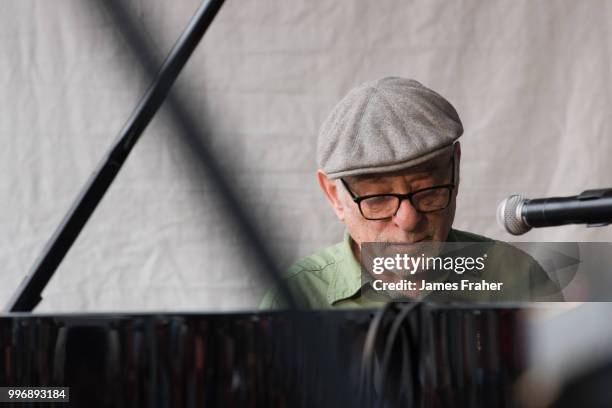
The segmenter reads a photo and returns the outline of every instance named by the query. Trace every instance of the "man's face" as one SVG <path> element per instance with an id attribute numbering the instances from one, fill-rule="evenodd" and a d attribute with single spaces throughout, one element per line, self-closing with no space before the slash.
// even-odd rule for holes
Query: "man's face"
<path id="1" fill-rule="evenodd" d="M 352 238 L 359 245 L 364 242 L 387 242 L 410 243 L 424 240 L 444 241 L 450 231 L 454 218 L 456 203 L 457 187 L 452 191 L 450 204 L 444 209 L 439 211 L 427 213 L 420 213 L 412 205 L 409 200 L 403 200 L 396 214 L 387 220 L 367 220 L 361 214 L 358 206 L 351 198 L 350 193 L 338 182 L 326 181 L 333 184 L 326 189 L 324 185 L 325 181 L 319 175 L 319 181 L 338 217 L 345 223 Z M 444 155 L 414 167 L 397 172 L 380 174 L 369 176 L 349 177 L 344 179 L 353 194 L 359 197 L 367 195 L 392 193 L 405 194 L 432 186 L 455 183 L 451 178 L 452 170 L 451 157 Z M 459 150 L 458 145 L 454 152 L 456 164 L 459 160 Z M 454 173 L 457 174 L 458 165 Z"/>

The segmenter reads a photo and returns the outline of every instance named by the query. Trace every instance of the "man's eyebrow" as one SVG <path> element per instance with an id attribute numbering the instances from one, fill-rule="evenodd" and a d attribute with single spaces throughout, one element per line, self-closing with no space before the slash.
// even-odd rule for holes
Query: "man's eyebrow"
<path id="1" fill-rule="evenodd" d="M 374 182 L 386 179 L 386 178 L 401 175 L 403 174 L 395 172 L 393 173 L 369 174 L 353 176 L 349 176 L 344 179 L 349 183 L 354 182 Z M 440 163 L 425 163 L 427 164 L 418 165 L 412 168 L 406 172 L 412 174 L 419 175 L 423 173 L 435 173 L 441 170 L 442 166 L 440 166 Z"/>

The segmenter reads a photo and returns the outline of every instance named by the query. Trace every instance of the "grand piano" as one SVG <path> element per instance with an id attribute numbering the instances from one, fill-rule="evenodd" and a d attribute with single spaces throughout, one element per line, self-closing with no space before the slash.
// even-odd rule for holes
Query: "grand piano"
<path id="1" fill-rule="evenodd" d="M 70 406 L 83 407 L 299 407 L 352 405 L 374 407 L 382 399 L 387 406 L 447 407 L 452 406 L 487 407 L 513 407 L 513 384 L 526 367 L 524 320 L 527 311 L 520 307 L 489 308 L 480 306 L 422 304 L 408 311 L 401 323 L 402 329 L 391 346 L 387 343 L 392 334 L 393 324 L 408 305 L 397 305 L 382 314 L 380 310 L 263 312 L 255 313 L 179 314 L 80 314 L 50 315 L 18 313 L 0 317 L 0 385 L 17 387 L 70 386 Z M 390 349 L 391 361 L 383 371 L 382 362 L 386 347 Z M 371 357 L 367 352 L 367 345 L 373 337 Z"/>
<path id="2" fill-rule="evenodd" d="M 524 305 L 468 305 L 413 303 L 396 303 L 379 310 L 314 311 L 300 310 L 292 299 L 255 224 L 247 217 L 203 140 L 194 122 L 179 101 L 169 96 L 170 88 L 224 1 L 204 0 L 159 70 L 141 35 L 130 27 L 134 27 L 119 1 L 104 1 L 111 15 L 119 22 L 131 47 L 149 73 L 152 84 L 24 280 L 0 317 L 0 386 L 17 389 L 25 387 L 69 387 L 69 401 L 62 405 L 49 402 L 7 402 L 8 406 L 141 407 L 292 407 L 332 406 L 515 407 L 514 384 L 527 367 L 526 318 L 531 308 Z M 248 243 L 258 255 L 263 273 L 285 291 L 290 309 L 285 311 L 230 313 L 68 314 L 42 314 L 33 312 L 43 290 L 123 165 L 135 143 L 164 101 L 180 127 L 177 131 L 209 176 Z"/>

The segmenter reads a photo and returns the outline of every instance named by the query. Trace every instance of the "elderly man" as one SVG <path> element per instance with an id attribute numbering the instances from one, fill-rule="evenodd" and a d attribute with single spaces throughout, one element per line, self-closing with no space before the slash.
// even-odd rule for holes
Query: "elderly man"
<path id="1" fill-rule="evenodd" d="M 302 306 L 314 308 L 379 306 L 384 300 L 372 295 L 372 284 L 363 280 L 361 265 L 363 243 L 386 242 L 411 244 L 418 242 L 494 242 L 484 237 L 452 228 L 459 185 L 459 169 L 461 149 L 458 139 L 463 133 L 461 121 L 454 107 L 440 95 L 413 80 L 390 77 L 363 84 L 349 92 L 337 105 L 321 127 L 317 147 L 318 183 L 338 219 L 346 225 L 346 231 L 342 242 L 299 261 L 290 268 L 285 278 Z M 546 274 L 532 258 L 506 245 L 506 252 L 510 249 L 512 261 L 508 266 L 508 254 L 489 257 L 491 271 L 479 273 L 471 277 L 506 283 L 505 300 L 532 300 L 532 286 L 548 286 L 548 293 L 559 294 Z M 283 308 L 283 299 L 276 290 L 270 290 L 259 306 L 265 308 Z M 491 300 L 496 296 L 488 293 L 476 296 L 476 300 Z"/>

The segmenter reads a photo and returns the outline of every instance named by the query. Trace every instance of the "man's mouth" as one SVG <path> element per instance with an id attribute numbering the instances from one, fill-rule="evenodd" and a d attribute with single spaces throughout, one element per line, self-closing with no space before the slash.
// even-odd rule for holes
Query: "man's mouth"
<path id="1" fill-rule="evenodd" d="M 420 239 L 417 240 L 415 240 L 411 243 L 415 243 L 422 242 L 430 241 L 432 240 L 428 237 Z"/>
<path id="2" fill-rule="evenodd" d="M 411 244 L 415 244 L 419 243 L 432 241 L 433 240 L 429 237 L 423 237 L 425 238 L 416 239 L 411 241 L 403 242 L 404 243 L 409 245 Z"/>
<path id="3" fill-rule="evenodd" d="M 406 239 L 400 240 L 388 240 L 378 241 L 381 243 L 391 246 L 391 245 L 395 246 L 406 245 L 410 245 L 419 243 L 432 241 L 432 238 L 428 236 L 422 238 L 407 240 Z"/>

